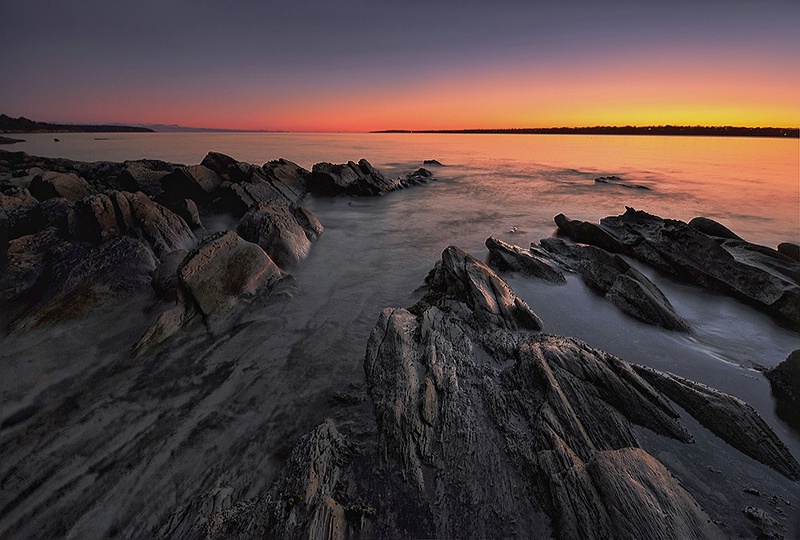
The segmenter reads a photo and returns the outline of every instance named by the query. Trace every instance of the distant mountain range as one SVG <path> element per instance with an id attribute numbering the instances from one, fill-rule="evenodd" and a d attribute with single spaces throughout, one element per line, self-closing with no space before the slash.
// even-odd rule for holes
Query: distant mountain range
<path id="1" fill-rule="evenodd" d="M 375 131 L 371 133 L 428 133 L 451 134 L 577 134 L 600 135 L 635 135 L 706 136 L 719 137 L 723 136 L 746 137 L 800 138 L 800 132 L 799 128 L 749 127 L 723 126 L 678 126 L 666 125 L 664 126 L 612 126 L 533 128 L 499 129 L 426 130 L 391 130 Z"/>
<path id="2" fill-rule="evenodd" d="M 144 132 L 153 132 L 154 130 L 144 127 L 117 125 L 63 124 L 50 123 L 34 121 L 24 117 L 14 118 L 8 116 L 4 114 L 0 114 L 0 132 L 9 133 L 93 133 Z"/>

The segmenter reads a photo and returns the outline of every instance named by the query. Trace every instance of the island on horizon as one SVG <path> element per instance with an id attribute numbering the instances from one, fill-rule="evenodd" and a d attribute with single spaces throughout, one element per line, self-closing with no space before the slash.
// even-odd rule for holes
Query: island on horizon
<path id="1" fill-rule="evenodd" d="M 672 136 L 747 137 L 800 138 L 800 129 L 796 128 L 719 126 L 684 126 L 664 125 L 662 126 L 607 126 L 528 128 L 470 129 L 422 130 L 403 130 L 399 129 L 372 131 L 369 133 L 414 133 L 437 134 L 531 134 L 584 135 L 649 135 Z"/>
<path id="2" fill-rule="evenodd" d="M 127 133 L 134 132 L 147 133 L 153 132 L 155 130 L 143 127 L 120 125 L 67 124 L 60 124 L 35 121 L 24 117 L 14 118 L 4 114 L 0 114 L 0 133 L 118 133 L 122 132 Z"/>

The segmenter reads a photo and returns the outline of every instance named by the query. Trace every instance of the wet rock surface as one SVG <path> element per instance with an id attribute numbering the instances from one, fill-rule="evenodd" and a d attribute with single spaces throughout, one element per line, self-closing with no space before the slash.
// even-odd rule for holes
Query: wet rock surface
<path id="1" fill-rule="evenodd" d="M 371 196 L 384 194 L 399 189 L 428 183 L 433 179 L 433 175 L 428 169 L 421 168 L 400 179 L 388 179 L 365 159 L 361 159 L 358 163 L 351 161 L 345 164 L 333 164 L 325 162 L 314 165 L 311 172 L 306 178 L 306 187 L 309 193 L 318 196 L 335 196 L 339 195 L 362 196 Z"/>
<path id="2" fill-rule="evenodd" d="M 556 284 L 565 284 L 566 280 L 562 272 L 553 263 L 549 256 L 542 254 L 540 250 L 523 248 L 509 244 L 498 239 L 491 237 L 486 240 L 485 244 L 489 252 L 489 264 L 494 270 L 518 272 Z"/>
<path id="3" fill-rule="evenodd" d="M 773 249 L 732 238 L 719 242 L 719 237 L 711 236 L 681 221 L 663 218 L 627 207 L 625 214 L 601 219 L 599 225 L 577 220 L 570 220 L 560 213 L 555 219 L 559 232 L 578 242 L 594 245 L 613 253 L 623 253 L 643 262 L 670 276 L 728 294 L 754 306 L 800 332 L 800 284 L 797 279 L 800 268 L 797 262 Z"/>

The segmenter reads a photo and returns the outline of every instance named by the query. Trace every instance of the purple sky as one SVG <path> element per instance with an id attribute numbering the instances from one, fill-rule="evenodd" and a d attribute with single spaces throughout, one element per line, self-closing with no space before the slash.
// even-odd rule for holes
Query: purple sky
<path id="1" fill-rule="evenodd" d="M 607 115 L 627 124 L 625 103 L 642 119 L 689 110 L 703 124 L 702 112 L 721 103 L 708 118 L 728 118 L 742 124 L 798 124 L 798 101 L 787 94 L 800 88 L 797 60 L 800 49 L 800 1 L 652 2 L 560 2 L 549 7 L 522 1 L 478 2 L 369 1 L 325 2 L 190 1 L 79 1 L 3 0 L 0 33 L 5 39 L 0 64 L 0 112 L 47 121 L 157 123 L 265 129 L 371 129 L 413 127 L 503 127 L 518 118 L 523 125 L 551 125 L 563 116 L 565 124 L 597 123 Z M 491 123 L 493 113 L 500 125 L 474 125 Z"/>

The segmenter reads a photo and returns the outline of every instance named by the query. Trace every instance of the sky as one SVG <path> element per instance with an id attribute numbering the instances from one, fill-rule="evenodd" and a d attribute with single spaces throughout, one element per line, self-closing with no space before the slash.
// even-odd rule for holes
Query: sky
<path id="1" fill-rule="evenodd" d="M 800 0 L 557 2 L 547 3 L 528 0 L 399 0 L 293 1 L 221 0 L 0 0 L 0 75 L 0 113 L 51 122 L 80 123 L 177 124 L 185 126 L 251 130 L 314 131 L 346 131 L 624 125 L 724 125 L 798 127 L 800 121 Z"/>

